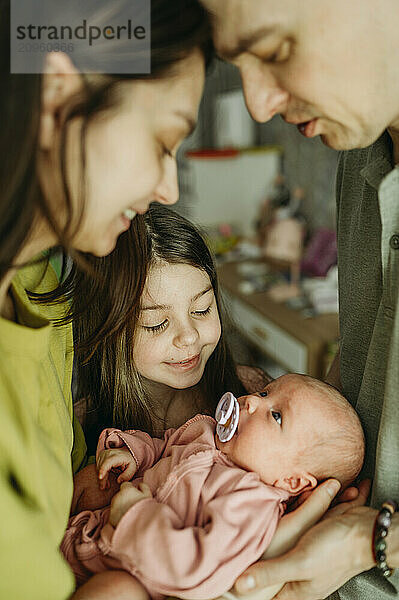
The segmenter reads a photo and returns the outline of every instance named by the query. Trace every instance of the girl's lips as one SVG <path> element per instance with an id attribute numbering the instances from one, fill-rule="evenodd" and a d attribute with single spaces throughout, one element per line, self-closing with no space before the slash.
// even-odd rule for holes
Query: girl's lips
<path id="1" fill-rule="evenodd" d="M 298 124 L 297 127 L 298 131 L 303 135 L 308 138 L 314 137 L 317 120 L 317 118 L 316 118 L 309 121 L 302 123 Z"/>
<path id="2" fill-rule="evenodd" d="M 198 364 L 200 359 L 200 354 L 197 354 L 197 355 L 188 360 L 174 363 L 168 362 L 164 363 L 166 364 L 172 368 L 179 371 L 188 371 L 195 368 Z"/>

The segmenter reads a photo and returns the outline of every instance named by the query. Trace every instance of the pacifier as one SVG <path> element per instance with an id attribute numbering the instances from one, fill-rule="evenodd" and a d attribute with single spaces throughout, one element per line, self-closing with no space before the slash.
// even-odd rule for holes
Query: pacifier
<path id="1" fill-rule="evenodd" d="M 225 442 L 229 441 L 233 436 L 237 428 L 239 419 L 239 404 L 234 395 L 230 392 L 226 392 L 221 398 L 217 406 L 215 414 L 215 418 L 217 422 L 216 432 L 220 441 Z"/>

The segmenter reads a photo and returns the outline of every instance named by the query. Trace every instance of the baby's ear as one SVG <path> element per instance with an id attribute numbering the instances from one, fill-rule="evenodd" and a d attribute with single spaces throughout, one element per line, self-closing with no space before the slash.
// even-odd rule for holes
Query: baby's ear
<path id="1" fill-rule="evenodd" d="M 310 473 L 305 472 L 294 476 L 283 478 L 275 482 L 274 485 L 285 490 L 292 496 L 296 496 L 300 494 L 305 491 L 309 491 L 315 488 L 318 483 L 316 478 Z"/>

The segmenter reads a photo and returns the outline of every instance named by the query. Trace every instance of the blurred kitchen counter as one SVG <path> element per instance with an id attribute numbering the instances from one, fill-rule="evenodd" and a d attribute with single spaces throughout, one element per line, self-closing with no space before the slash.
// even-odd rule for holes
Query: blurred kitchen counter
<path id="1" fill-rule="evenodd" d="M 257 292 L 249 294 L 240 293 L 240 285 L 243 279 L 237 268 L 243 262 L 228 262 L 218 266 L 218 273 L 224 299 L 229 316 L 243 336 L 263 353 L 289 371 L 308 374 L 321 379 L 324 378 L 329 357 L 329 350 L 339 337 L 339 323 L 337 314 L 325 314 L 312 317 L 304 317 L 300 311 L 289 308 L 284 303 L 277 303 L 268 297 L 268 292 Z"/>

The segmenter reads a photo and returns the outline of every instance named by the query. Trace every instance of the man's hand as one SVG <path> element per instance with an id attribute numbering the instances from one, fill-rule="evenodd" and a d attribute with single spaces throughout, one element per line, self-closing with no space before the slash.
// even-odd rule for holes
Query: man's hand
<path id="1" fill-rule="evenodd" d="M 146 498 L 152 498 L 152 494 L 148 485 L 143 483 L 139 484 L 140 489 L 137 489 L 131 482 L 125 482 L 121 484 L 120 491 L 112 498 L 110 510 L 109 523 L 114 527 L 116 527 L 120 520 L 129 509 L 138 502 Z"/>
<path id="2" fill-rule="evenodd" d="M 136 472 L 137 470 L 137 465 L 135 460 L 129 450 L 124 448 L 120 448 L 116 449 L 107 449 L 101 451 L 97 459 L 97 465 L 98 475 L 101 491 L 109 488 L 108 475 L 111 470 L 116 474 L 119 474 L 116 481 L 120 484 L 123 482 L 130 481 Z"/>
<path id="3" fill-rule="evenodd" d="M 359 495 L 355 500 L 337 505 L 328 512 L 323 520 L 312 527 L 303 535 L 292 549 L 278 558 L 259 562 L 249 568 L 236 582 L 235 591 L 241 594 L 258 589 L 286 583 L 280 592 L 275 596 L 275 600 L 316 600 L 324 598 L 336 590 L 348 580 L 359 573 L 372 567 L 374 563 L 371 546 L 372 532 L 377 511 L 363 506 L 367 498 L 370 482 L 365 482 L 359 488 Z M 290 518 L 312 500 L 311 496 L 301 507 L 281 520 Z M 321 500 L 320 507 L 324 500 L 319 488 L 318 494 Z M 313 507 L 310 512 L 316 514 Z M 276 551 L 284 546 L 280 544 Z"/>

